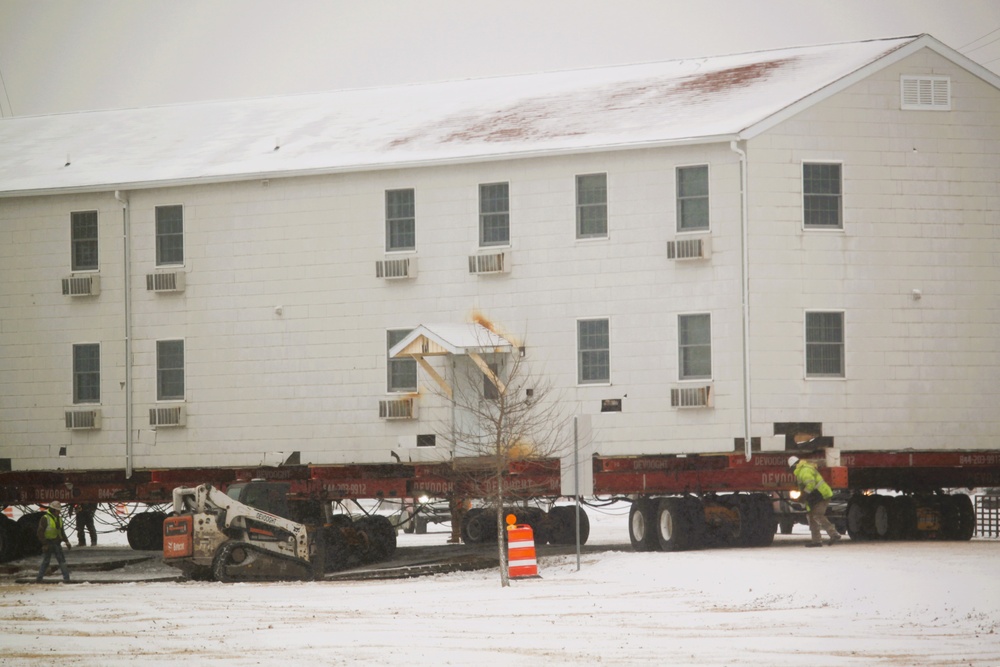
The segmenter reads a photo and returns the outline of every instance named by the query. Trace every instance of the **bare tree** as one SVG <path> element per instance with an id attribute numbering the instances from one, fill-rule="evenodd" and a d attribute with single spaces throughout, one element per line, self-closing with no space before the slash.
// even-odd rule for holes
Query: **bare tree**
<path id="1" fill-rule="evenodd" d="M 472 496 L 483 498 L 494 511 L 502 586 L 510 585 L 504 539 L 506 531 L 505 510 L 510 500 L 554 494 L 552 489 L 534 488 L 529 474 L 518 480 L 518 472 L 530 471 L 532 463 L 559 456 L 566 444 L 568 422 L 551 390 L 551 385 L 544 377 L 530 373 L 520 348 L 515 347 L 511 352 L 490 355 L 485 359 L 477 355 L 455 366 L 455 376 L 449 398 L 454 409 L 452 423 L 443 426 L 438 435 L 452 445 L 453 456 L 451 467 L 459 489 L 467 489 Z"/>

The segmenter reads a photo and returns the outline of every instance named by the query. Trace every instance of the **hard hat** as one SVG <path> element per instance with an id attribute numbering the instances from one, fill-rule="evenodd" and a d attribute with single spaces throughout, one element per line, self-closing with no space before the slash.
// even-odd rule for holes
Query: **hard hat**
<path id="1" fill-rule="evenodd" d="M 793 468 L 799 462 L 799 458 L 795 456 L 790 456 L 788 459 L 788 467 Z"/>
<path id="2" fill-rule="evenodd" d="M 50 510 L 60 511 L 62 506 L 60 502 L 56 500 L 57 501 L 52 501 L 49 505 Z"/>

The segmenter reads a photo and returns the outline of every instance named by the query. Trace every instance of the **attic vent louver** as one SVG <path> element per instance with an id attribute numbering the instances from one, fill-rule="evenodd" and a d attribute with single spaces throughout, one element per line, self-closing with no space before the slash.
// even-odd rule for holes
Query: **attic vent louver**
<path id="1" fill-rule="evenodd" d="M 933 110 L 946 111 L 951 109 L 950 84 L 950 78 L 946 76 L 901 76 L 901 109 L 906 110 Z"/>

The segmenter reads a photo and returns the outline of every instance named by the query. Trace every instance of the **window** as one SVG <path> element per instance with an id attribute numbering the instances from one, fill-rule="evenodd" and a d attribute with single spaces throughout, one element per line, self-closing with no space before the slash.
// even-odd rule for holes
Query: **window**
<path id="1" fill-rule="evenodd" d="M 183 400 L 185 388 L 184 373 L 184 340 L 172 340 L 170 341 L 157 341 L 157 400 Z"/>
<path id="2" fill-rule="evenodd" d="M 73 346 L 73 403 L 100 403 L 100 344 L 78 344 Z"/>
<path id="3" fill-rule="evenodd" d="M 681 167 L 676 169 L 677 187 L 677 231 L 705 230 L 709 229 L 709 198 L 708 165 Z"/>
<path id="4" fill-rule="evenodd" d="M 507 245 L 510 239 L 509 232 L 509 183 L 496 183 L 480 185 L 480 246 Z"/>
<path id="5" fill-rule="evenodd" d="M 678 315 L 679 369 L 679 376 L 681 380 L 692 379 L 710 379 L 712 374 L 711 351 L 711 320 L 709 314 Z"/>
<path id="6" fill-rule="evenodd" d="M 387 388 L 389 392 L 413 392 L 417 390 L 417 379 L 416 360 L 412 358 L 403 358 L 399 359 L 388 359 L 387 366 Z M 402 340 L 410 333 L 410 329 L 387 330 L 387 351 Z"/>
<path id="7" fill-rule="evenodd" d="M 71 267 L 72 271 L 93 270 L 98 269 L 98 216 L 97 211 L 71 212 Z"/>
<path id="8" fill-rule="evenodd" d="M 183 264 L 184 260 L 183 235 L 183 207 L 179 205 L 159 206 L 155 208 L 156 224 L 156 266 L 179 264 Z"/>
<path id="9" fill-rule="evenodd" d="M 806 228 L 818 228 L 837 229 L 842 228 L 842 186 L 841 165 L 829 163 L 804 163 L 803 168 L 804 222 Z"/>
<path id="10" fill-rule="evenodd" d="M 590 174 L 576 176 L 576 198 L 577 238 L 589 238 L 606 237 L 608 228 L 607 201 L 607 174 Z"/>
<path id="11" fill-rule="evenodd" d="M 901 110 L 930 110 L 947 111 L 951 109 L 950 86 L 950 78 L 946 76 L 901 76 Z"/>
<path id="12" fill-rule="evenodd" d="M 578 320 L 578 382 L 582 384 L 610 382 L 609 319 Z"/>
<path id="13" fill-rule="evenodd" d="M 413 189 L 386 190 L 386 251 L 392 251 L 415 250 L 415 198 Z"/>
<path id="14" fill-rule="evenodd" d="M 805 317 L 806 357 L 806 377 L 844 377 L 844 314 L 840 312 L 807 312 Z"/>

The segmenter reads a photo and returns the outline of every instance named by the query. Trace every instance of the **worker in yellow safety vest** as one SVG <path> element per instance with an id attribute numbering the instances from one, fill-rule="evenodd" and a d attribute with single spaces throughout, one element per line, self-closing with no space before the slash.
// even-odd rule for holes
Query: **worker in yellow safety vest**
<path id="1" fill-rule="evenodd" d="M 834 544 L 842 538 L 835 527 L 826 517 L 826 513 L 833 491 L 820 474 L 815 464 L 806 460 L 802 460 L 795 456 L 790 456 L 788 460 L 788 466 L 792 469 L 808 511 L 809 526 L 811 531 L 811 541 L 804 546 L 811 547 L 822 547 L 822 530 L 826 531 L 829 537 L 829 544 Z"/>
<path id="2" fill-rule="evenodd" d="M 70 574 L 60 543 L 65 543 L 67 550 L 71 549 L 71 545 L 65 533 L 61 516 L 61 503 L 53 500 L 41 518 L 37 530 L 37 536 L 42 545 L 43 557 L 35 582 L 40 584 L 48 569 L 53 554 L 55 555 L 65 583 L 70 581 Z"/>

